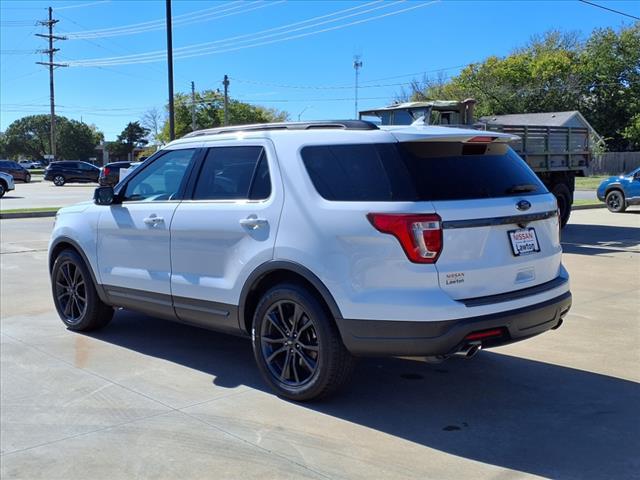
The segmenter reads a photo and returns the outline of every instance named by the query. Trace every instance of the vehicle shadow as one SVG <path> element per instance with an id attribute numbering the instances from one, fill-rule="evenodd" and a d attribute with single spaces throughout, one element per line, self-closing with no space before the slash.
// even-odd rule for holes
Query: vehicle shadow
<path id="1" fill-rule="evenodd" d="M 350 384 L 335 396 L 322 402 L 306 403 L 304 407 L 450 454 L 497 466 L 546 477 L 588 479 L 634 477 L 640 469 L 640 418 L 640 385 L 630 381 L 556 365 L 485 351 L 472 360 L 451 360 L 438 365 L 429 365 L 417 359 L 360 359 Z M 119 311 L 110 327 L 91 336 L 148 355 L 164 359 L 215 376 L 214 385 L 228 388 L 243 385 L 260 390 L 269 391 L 257 372 L 248 340 L 207 331 L 190 326 L 163 321 L 126 311 Z"/>
<path id="2" fill-rule="evenodd" d="M 631 251 L 640 247 L 640 228 L 604 225 L 578 224 L 569 224 L 562 230 L 561 237 L 561 241 L 564 253 L 592 255 L 610 254 L 614 248 L 618 250 L 625 249 Z"/>
<path id="3" fill-rule="evenodd" d="M 1 200 L 5 200 L 20 199 L 24 199 L 25 197 L 13 195 L 4 195 Z"/>

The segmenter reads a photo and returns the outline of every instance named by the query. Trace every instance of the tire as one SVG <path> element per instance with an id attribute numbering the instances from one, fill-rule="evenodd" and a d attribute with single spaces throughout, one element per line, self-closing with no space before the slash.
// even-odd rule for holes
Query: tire
<path id="1" fill-rule="evenodd" d="M 5 183 L 0 182 L 0 198 L 2 198 L 6 192 L 6 188 L 4 184 Z"/>
<path id="2" fill-rule="evenodd" d="M 103 327 L 109 323 L 113 316 L 113 308 L 107 305 L 100 300 L 88 268 L 78 253 L 70 249 L 62 251 L 55 260 L 51 275 L 52 292 L 55 306 L 62 321 L 68 329 L 75 331 L 92 331 Z"/>
<path id="3" fill-rule="evenodd" d="M 279 284 L 266 292 L 257 305 L 253 320 L 252 339 L 254 355 L 262 377 L 278 395 L 294 401 L 307 401 L 324 397 L 334 392 L 349 379 L 355 361 L 343 344 L 335 323 L 318 299 L 304 288 L 294 284 Z"/>
<path id="4" fill-rule="evenodd" d="M 566 184 L 562 183 L 557 183 L 559 184 L 554 185 L 551 191 L 553 193 L 557 200 L 558 207 L 560 212 L 560 216 L 561 228 L 564 228 L 568 222 L 571 212 L 571 192 Z"/>
<path id="5" fill-rule="evenodd" d="M 25 175 L 25 179 L 24 182 L 26 183 L 30 183 L 31 179 L 31 175 L 32 174 L 28 173 Z"/>
<path id="6" fill-rule="evenodd" d="M 66 180 L 65 179 L 62 175 L 57 175 L 53 177 L 53 181 L 54 185 L 58 186 L 62 186 L 64 185 Z"/>
<path id="7" fill-rule="evenodd" d="M 610 212 L 617 213 L 621 213 L 625 211 L 627 206 L 625 197 L 623 192 L 617 189 L 613 189 L 606 194 L 605 201 L 607 207 Z"/>

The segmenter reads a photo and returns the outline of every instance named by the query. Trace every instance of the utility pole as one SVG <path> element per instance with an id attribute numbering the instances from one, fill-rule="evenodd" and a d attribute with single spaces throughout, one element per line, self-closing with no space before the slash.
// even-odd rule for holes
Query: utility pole
<path id="1" fill-rule="evenodd" d="M 48 27 L 48 34 L 35 34 L 36 36 L 48 39 L 48 49 L 39 51 L 42 53 L 47 53 L 49 56 L 49 62 L 36 62 L 37 64 L 44 65 L 49 67 L 50 100 L 50 153 L 55 160 L 56 152 L 56 146 L 55 142 L 56 134 L 55 106 L 54 83 L 54 67 L 66 67 L 66 64 L 54 63 L 54 53 L 60 49 L 52 47 L 54 40 L 66 40 L 66 37 L 53 35 L 53 26 L 60 21 L 53 18 L 53 10 L 50 6 L 48 9 L 48 20 L 38 21 L 37 23 Z"/>
<path id="2" fill-rule="evenodd" d="M 359 73 L 360 67 L 362 69 L 363 63 L 360 59 L 360 55 L 355 55 L 354 58 L 353 66 L 355 70 L 355 119 L 359 118 L 358 117 L 358 89 Z"/>
<path id="3" fill-rule="evenodd" d="M 168 77 L 169 103 L 169 132 L 170 140 L 174 140 L 175 136 L 174 111 L 174 100 L 173 77 L 173 66 L 172 43 L 172 27 L 171 0 L 166 0 L 166 13 L 167 47 Z"/>
<path id="4" fill-rule="evenodd" d="M 230 83 L 227 75 L 225 73 L 223 82 L 224 90 L 224 125 L 227 126 L 228 124 L 228 91 L 229 83 Z"/>
<path id="5" fill-rule="evenodd" d="M 195 85 L 194 81 L 191 81 L 191 105 L 192 127 L 192 131 L 196 131 L 196 111 L 195 90 Z"/>

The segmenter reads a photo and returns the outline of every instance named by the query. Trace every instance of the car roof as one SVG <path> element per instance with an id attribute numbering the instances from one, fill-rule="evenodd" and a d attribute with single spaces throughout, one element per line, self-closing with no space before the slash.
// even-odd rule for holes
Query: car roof
<path id="1" fill-rule="evenodd" d="M 344 143 L 380 143 L 418 141 L 455 141 L 466 142 L 476 137 L 490 137 L 497 142 L 507 142 L 519 138 L 513 135 L 497 132 L 488 132 L 480 130 L 426 125 L 392 126 L 377 126 L 369 122 L 350 120 L 352 121 L 298 122 L 226 127 L 196 131 L 170 143 L 163 148 L 168 149 L 190 146 L 201 146 L 211 143 L 258 139 L 270 139 L 277 144 L 284 143 L 293 145 Z M 339 122 L 350 122 L 343 125 Z"/>

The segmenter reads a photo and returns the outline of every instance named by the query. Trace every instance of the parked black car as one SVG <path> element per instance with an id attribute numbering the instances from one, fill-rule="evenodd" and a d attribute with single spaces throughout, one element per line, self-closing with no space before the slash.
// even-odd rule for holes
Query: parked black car
<path id="1" fill-rule="evenodd" d="M 89 163 L 81 161 L 57 161 L 49 164 L 45 171 L 44 180 L 51 181 L 57 186 L 61 186 L 67 183 L 81 183 L 98 182 L 100 172 L 99 168 Z"/>
<path id="2" fill-rule="evenodd" d="M 106 164 L 101 170 L 99 178 L 99 184 L 102 186 L 115 186 L 119 182 L 120 176 L 120 170 L 130 168 L 131 162 L 124 161 L 115 162 Z"/>
<path id="3" fill-rule="evenodd" d="M 18 180 L 27 183 L 31 182 L 31 175 L 26 168 L 14 161 L 8 160 L 0 160 L 0 171 L 12 175 L 14 180 Z"/>

